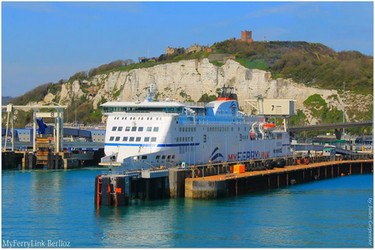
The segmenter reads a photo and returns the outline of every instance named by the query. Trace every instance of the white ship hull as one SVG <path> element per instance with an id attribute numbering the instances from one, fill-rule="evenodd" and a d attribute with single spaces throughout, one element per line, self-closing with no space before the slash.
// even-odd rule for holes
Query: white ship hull
<path id="1" fill-rule="evenodd" d="M 180 165 L 192 165 L 203 164 L 211 162 L 240 161 L 291 156 L 289 136 L 287 132 L 273 130 L 265 127 L 265 118 L 261 116 L 246 116 L 238 111 L 237 102 L 233 100 L 214 101 L 205 106 L 187 106 L 183 104 L 174 102 L 113 103 L 103 105 L 108 116 L 105 140 L 105 157 L 101 159 L 103 164 L 121 165 L 127 169 L 144 169 L 163 166 L 168 167 Z"/>

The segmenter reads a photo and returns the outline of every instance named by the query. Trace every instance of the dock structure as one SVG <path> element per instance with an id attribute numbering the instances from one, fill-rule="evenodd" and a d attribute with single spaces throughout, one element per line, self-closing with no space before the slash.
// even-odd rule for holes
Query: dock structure
<path id="1" fill-rule="evenodd" d="M 246 193 L 257 191 L 274 189 L 296 184 L 354 174 L 373 173 L 373 159 L 367 160 L 347 160 L 339 161 L 319 162 L 306 165 L 301 165 L 287 166 L 283 168 L 279 168 L 241 173 L 233 173 L 203 177 L 185 179 L 185 198 L 206 199 L 219 198 L 231 196 L 235 196 Z"/>
<path id="2" fill-rule="evenodd" d="M 198 199 L 213 199 L 239 195 L 251 192 L 280 188 L 303 183 L 356 174 L 373 174 L 373 162 L 372 155 L 365 155 L 349 160 L 345 160 L 341 157 L 332 158 L 328 157 L 318 157 L 301 159 L 293 158 L 282 159 L 282 161 L 272 161 L 268 160 L 240 162 L 227 162 L 188 167 L 184 168 L 178 167 L 166 169 L 142 170 L 119 174 L 110 174 L 98 175 L 95 180 L 95 203 L 96 207 L 105 206 L 117 206 L 128 205 L 130 200 L 137 199 L 185 198 Z M 285 165 L 277 165 L 283 163 Z"/>
<path id="3" fill-rule="evenodd" d="M 30 170 L 35 169 L 72 169 L 81 167 L 86 166 L 93 166 L 97 164 L 100 159 L 104 154 L 104 149 L 92 150 L 91 151 L 87 150 L 79 150 L 76 152 L 70 152 L 62 151 L 64 152 L 55 153 L 52 151 L 41 151 L 41 150 L 33 152 L 27 151 L 6 151 L 2 152 L 2 169 Z"/>
<path id="4" fill-rule="evenodd" d="M 95 151 L 87 147 L 98 147 L 95 142 L 89 142 L 85 145 L 81 145 L 75 144 L 76 150 L 71 150 L 71 146 L 65 147 L 67 143 L 64 140 L 64 131 L 68 132 L 69 135 L 78 137 L 80 136 L 87 137 L 91 136 L 91 132 L 71 129 L 68 128 L 64 129 L 63 114 L 63 109 L 67 108 L 66 106 L 46 105 L 18 106 L 10 104 L 1 107 L 7 111 L 7 120 L 5 134 L 4 145 L 2 149 L 2 169 L 35 169 L 39 168 L 50 169 L 64 169 L 81 167 L 85 163 L 97 164 L 99 160 L 104 154 L 103 143 Z M 14 113 L 16 109 L 29 110 L 33 110 L 33 127 L 31 131 L 29 129 L 29 138 L 32 145 L 32 150 L 28 148 L 28 143 L 22 145 L 25 150 L 16 150 L 16 143 L 15 139 L 16 135 L 14 127 Z M 53 123 L 53 126 L 48 126 L 42 119 L 46 119 Z M 9 151 L 7 145 L 8 139 L 11 143 L 11 147 Z M 11 139 L 7 137 L 11 135 Z"/>
<path id="5" fill-rule="evenodd" d="M 121 206 L 128 205 L 131 199 L 143 199 L 147 200 L 169 198 L 169 188 L 168 177 L 169 173 L 168 169 L 160 169 L 156 170 L 146 170 L 134 171 L 123 174 L 116 174 L 98 175 L 95 180 L 95 204 L 97 207 L 104 206 Z"/>

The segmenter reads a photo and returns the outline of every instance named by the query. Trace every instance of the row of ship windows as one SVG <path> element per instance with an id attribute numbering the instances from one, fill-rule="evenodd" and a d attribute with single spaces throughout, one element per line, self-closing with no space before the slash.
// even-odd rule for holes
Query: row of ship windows
<path id="1" fill-rule="evenodd" d="M 193 137 L 177 137 L 176 140 L 178 142 L 193 142 Z"/>
<path id="2" fill-rule="evenodd" d="M 229 132 L 229 127 L 208 127 L 207 130 L 207 132 Z M 196 128 L 194 127 L 180 127 L 179 130 L 179 132 L 196 132 Z M 233 131 L 233 127 L 231 127 L 231 131 Z M 238 131 L 240 131 L 240 127 L 238 127 Z M 244 131 L 246 131 L 246 127 L 244 127 Z"/>
<path id="3" fill-rule="evenodd" d="M 127 142 L 127 141 L 132 142 L 141 142 L 142 138 L 140 137 L 132 137 L 124 136 L 122 139 L 122 141 Z M 144 137 L 144 142 L 156 142 L 157 137 Z M 109 140 L 110 141 L 120 141 L 121 137 L 119 136 L 113 137 L 115 136 L 111 136 Z"/>
<path id="4" fill-rule="evenodd" d="M 229 132 L 229 127 L 208 127 L 207 130 L 209 132 Z M 124 131 L 130 131 L 134 132 L 139 131 L 137 132 L 142 132 L 144 131 L 144 127 L 140 127 L 132 126 L 134 127 L 126 126 Z M 194 127 L 189 127 L 183 128 L 185 127 L 180 127 L 179 130 L 181 132 L 196 132 L 196 128 Z M 157 132 L 159 131 L 159 127 L 146 127 L 146 131 L 149 132 Z M 112 131 L 123 131 L 124 127 L 120 126 L 119 127 L 115 126 L 113 126 L 112 129 Z M 240 131 L 240 127 L 238 127 L 239 132 Z M 245 126 L 244 131 L 246 131 L 246 127 Z M 231 129 L 233 132 L 233 127 Z"/>
<path id="5" fill-rule="evenodd" d="M 134 132 L 139 131 L 137 132 L 142 132 L 144 131 L 144 127 L 140 127 L 132 126 L 134 127 L 127 126 L 126 128 L 125 126 L 125 131 L 130 131 Z M 147 127 L 146 130 L 148 132 L 152 132 L 150 131 L 157 132 L 159 131 L 159 127 Z M 122 126 L 116 127 L 118 126 L 114 126 L 113 128 L 112 126 L 112 131 L 123 131 L 123 127 Z"/>
<path id="6" fill-rule="evenodd" d="M 229 127 L 208 127 L 207 130 L 207 132 L 229 132 Z M 232 126 L 232 130 L 233 132 L 233 128 Z"/>
<path id="7" fill-rule="evenodd" d="M 229 127 L 208 127 L 207 130 L 207 132 L 229 132 Z M 232 128 L 231 126 L 230 128 L 233 133 L 234 129 L 233 126 Z M 245 126 L 243 130 L 246 131 L 247 131 L 247 129 Z M 242 128 L 238 127 L 238 131 L 242 130 L 240 129 Z"/>
<path id="8" fill-rule="evenodd" d="M 156 158 L 156 160 L 163 159 L 161 160 L 168 159 L 175 159 L 175 155 L 157 155 Z M 143 160 L 147 159 L 147 156 L 145 155 L 141 155 L 143 156 L 138 156 L 137 159 L 141 159 Z"/>
<path id="9" fill-rule="evenodd" d="M 127 141 L 132 142 L 141 142 L 142 138 L 140 137 L 132 137 L 124 136 L 122 140 L 122 141 L 127 142 Z M 193 137 L 177 137 L 176 140 L 178 142 L 193 142 Z M 144 142 L 156 142 L 156 137 L 144 137 Z M 109 140 L 110 141 L 120 141 L 121 137 L 119 136 L 111 136 Z"/>
<path id="10" fill-rule="evenodd" d="M 196 127 L 180 127 L 179 130 L 179 132 L 196 132 Z"/>
<path id="11" fill-rule="evenodd" d="M 129 117 L 129 120 L 136 120 L 136 118 L 137 117 Z M 162 118 L 160 117 L 154 117 L 156 121 L 157 120 L 162 120 Z M 138 120 L 144 120 L 145 117 L 138 117 L 137 121 Z M 121 120 L 127 120 L 128 117 L 121 117 Z M 145 120 L 154 120 L 153 119 L 153 117 L 147 117 L 148 118 L 146 119 Z M 120 120 L 120 117 L 114 117 L 114 120 Z"/>

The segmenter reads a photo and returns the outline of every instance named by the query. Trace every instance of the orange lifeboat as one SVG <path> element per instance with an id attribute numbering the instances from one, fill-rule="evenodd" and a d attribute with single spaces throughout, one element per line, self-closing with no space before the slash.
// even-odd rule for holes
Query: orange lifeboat
<path id="1" fill-rule="evenodd" d="M 262 125 L 265 130 L 270 130 L 275 128 L 275 124 L 273 123 L 266 123 Z"/>

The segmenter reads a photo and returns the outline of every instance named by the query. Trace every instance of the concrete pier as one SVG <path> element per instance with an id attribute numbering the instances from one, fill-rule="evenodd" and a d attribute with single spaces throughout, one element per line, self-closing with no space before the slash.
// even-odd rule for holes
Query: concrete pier
<path id="1" fill-rule="evenodd" d="M 278 188 L 296 184 L 354 174 L 360 174 L 373 173 L 373 159 L 368 160 L 348 160 L 338 161 L 320 162 L 307 165 L 301 165 L 287 166 L 283 168 L 277 168 L 266 170 L 248 172 L 237 174 L 233 173 L 195 178 L 185 178 L 185 197 L 196 199 L 209 199 L 233 196 L 256 191 Z"/>
<path id="2" fill-rule="evenodd" d="M 2 169 L 21 169 L 24 163 L 24 159 L 25 159 L 23 154 L 17 153 L 13 151 L 5 151 L 7 152 L 2 152 Z"/>
<path id="3" fill-rule="evenodd" d="M 181 198 L 185 197 L 185 180 L 186 178 L 190 178 L 192 175 L 192 171 L 189 169 L 184 169 L 174 168 L 169 170 L 169 177 L 170 197 L 173 198 Z"/>
<path id="4" fill-rule="evenodd" d="M 131 199 L 137 199 L 148 200 L 169 198 L 170 196 L 169 177 L 168 179 L 169 171 L 166 169 L 158 169 L 156 170 L 144 170 L 129 172 L 125 174 L 112 174 L 98 175 L 95 180 L 95 204 L 97 207 L 104 206 L 121 206 L 128 205 Z"/>
<path id="5" fill-rule="evenodd" d="M 195 166 L 164 169 L 144 170 L 135 171 L 122 174 L 107 174 L 97 176 L 95 182 L 95 206 L 116 206 L 127 205 L 131 199 L 141 199 L 145 200 L 171 198 L 212 199 L 239 195 L 251 192 L 274 189 L 297 184 L 354 174 L 364 174 L 373 173 L 373 159 L 370 155 L 363 158 L 352 160 L 344 160 L 340 157 L 332 161 L 325 161 L 326 157 L 299 159 L 301 158 L 278 159 L 270 160 L 243 162 L 227 162 Z M 286 162 L 293 165 L 284 166 Z"/>
<path id="6" fill-rule="evenodd" d="M 55 153 L 51 151 L 34 152 L 26 151 L 8 151 L 2 152 L 2 169 L 30 170 L 33 169 L 70 169 L 77 168 L 85 166 L 93 166 L 97 165 L 104 153 L 104 149 L 99 149 L 92 153 L 89 153 L 86 151 L 75 153 L 63 152 Z"/>

